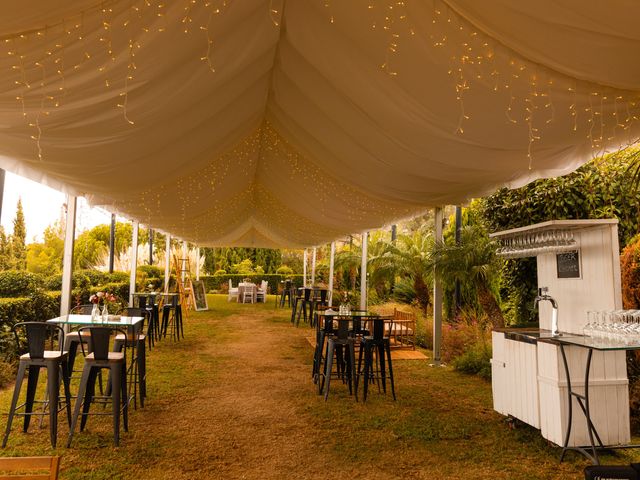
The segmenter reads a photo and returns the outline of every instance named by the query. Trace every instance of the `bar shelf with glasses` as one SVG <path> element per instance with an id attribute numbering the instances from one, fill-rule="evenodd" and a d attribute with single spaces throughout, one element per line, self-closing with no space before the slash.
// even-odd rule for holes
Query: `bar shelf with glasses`
<path id="1" fill-rule="evenodd" d="M 537 288 L 548 288 L 548 294 L 554 301 L 539 302 L 539 328 L 519 328 L 499 329 L 492 331 L 492 382 L 494 409 L 503 414 L 520 420 L 540 430 L 543 437 L 560 446 L 572 449 L 592 444 L 585 417 L 574 413 L 581 411 L 576 393 L 583 394 L 585 386 L 584 377 L 588 356 L 591 356 L 589 387 L 591 409 L 590 416 L 604 445 L 628 445 L 630 438 L 628 384 L 625 350 L 598 346 L 614 340 L 628 346 L 635 345 L 637 340 L 630 338 L 640 320 L 633 312 L 622 311 L 619 249 L 617 219 L 596 219 L 592 220 L 554 220 L 495 233 L 490 236 L 501 243 L 501 256 L 508 258 L 536 257 Z M 569 340 L 586 334 L 592 340 L 589 348 Z M 552 325 L 554 302 L 557 306 L 558 335 L 553 335 Z M 574 394 L 569 395 L 569 382 L 565 367 L 565 356 L 567 368 L 573 378 L 571 385 Z M 569 414 L 569 397 L 574 415 Z"/>
<path id="2" fill-rule="evenodd" d="M 519 258 L 536 257 L 541 254 L 550 253 L 561 253 L 576 250 L 580 246 L 578 241 L 580 237 L 578 231 L 599 226 L 611 225 L 611 220 L 607 219 L 597 220 L 553 220 L 532 225 L 498 232 L 489 236 L 499 241 L 498 254 L 504 258 Z"/>

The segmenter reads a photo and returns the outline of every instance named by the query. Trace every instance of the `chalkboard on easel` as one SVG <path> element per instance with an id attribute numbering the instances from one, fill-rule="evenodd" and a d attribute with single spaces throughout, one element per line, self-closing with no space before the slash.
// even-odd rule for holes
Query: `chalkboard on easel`
<path id="1" fill-rule="evenodd" d="M 556 254 L 557 264 L 557 278 L 580 278 L 580 259 L 579 250 L 572 250 L 574 251 L 565 252 Z"/>
<path id="2" fill-rule="evenodd" d="M 195 301 L 195 310 L 197 311 L 208 310 L 208 304 L 206 296 L 205 287 L 203 280 L 192 281 L 194 291 Z"/>

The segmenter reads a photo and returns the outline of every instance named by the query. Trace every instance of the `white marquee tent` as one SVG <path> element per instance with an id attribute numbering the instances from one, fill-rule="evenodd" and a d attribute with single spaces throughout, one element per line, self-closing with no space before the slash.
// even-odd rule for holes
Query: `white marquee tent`
<path id="1" fill-rule="evenodd" d="M 457 203 L 504 185 L 517 186 L 539 177 L 564 174 L 605 150 L 634 142 L 639 137 L 640 89 L 640 4 L 634 0 L 539 0 L 535 2 L 507 0 L 148 0 L 94 1 L 41 0 L 34 2 L 4 1 L 0 24 L 0 167 L 60 189 L 199 245 L 316 246 L 346 233 L 367 230 L 423 211 L 429 206 Z"/>

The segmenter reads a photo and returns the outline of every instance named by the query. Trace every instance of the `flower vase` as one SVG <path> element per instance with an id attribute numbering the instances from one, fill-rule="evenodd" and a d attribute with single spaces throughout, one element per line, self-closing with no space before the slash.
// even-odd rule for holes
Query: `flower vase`
<path id="1" fill-rule="evenodd" d="M 107 304 L 104 304 L 103 307 L 101 316 L 102 322 L 104 322 L 108 321 L 108 315 L 109 315 L 108 311 Z"/>
<path id="2" fill-rule="evenodd" d="M 97 304 L 94 304 L 91 313 L 91 321 L 94 322 L 98 321 L 100 319 L 101 315 L 99 307 Z"/>

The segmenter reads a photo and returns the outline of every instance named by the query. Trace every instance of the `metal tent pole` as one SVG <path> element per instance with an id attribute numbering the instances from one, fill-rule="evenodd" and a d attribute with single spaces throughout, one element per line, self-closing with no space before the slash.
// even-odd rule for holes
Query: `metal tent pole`
<path id="1" fill-rule="evenodd" d="M 315 283 L 316 263 L 317 253 L 317 248 L 313 247 L 312 261 L 311 280 L 312 287 Z"/>
<path id="2" fill-rule="evenodd" d="M 137 262 L 138 238 L 139 228 L 139 224 L 136 220 L 133 223 L 132 239 L 131 252 L 131 259 L 130 270 L 129 307 L 134 307 L 134 301 L 133 293 L 135 292 L 136 284 Z"/>
<path id="3" fill-rule="evenodd" d="M 438 366 L 441 361 L 442 324 L 442 287 L 440 279 L 434 269 L 433 311 L 433 363 Z M 441 206 L 434 209 L 434 238 L 436 242 L 441 242 L 443 238 L 443 231 L 442 227 L 443 221 L 443 210 Z"/>
<path id="4" fill-rule="evenodd" d="M 199 281 L 200 279 L 200 247 L 196 247 L 196 281 Z"/>
<path id="5" fill-rule="evenodd" d="M 149 237 L 149 265 L 153 265 L 153 242 L 154 232 L 153 230 L 150 226 L 148 231 Z"/>
<path id="6" fill-rule="evenodd" d="M 368 232 L 362 232 L 362 251 L 361 268 L 360 291 L 360 310 L 367 310 L 367 252 L 368 236 Z"/>
<path id="7" fill-rule="evenodd" d="M 331 244 L 330 262 L 329 269 L 329 273 L 328 296 L 328 304 L 330 308 L 332 305 L 332 300 L 334 280 L 334 271 L 335 249 L 335 240 Z"/>
<path id="8" fill-rule="evenodd" d="M 109 269 L 109 273 L 113 273 L 114 269 L 115 244 L 115 235 L 116 219 L 116 215 L 112 212 L 111 217 L 110 233 L 109 254 L 109 263 L 108 267 Z"/>
<path id="9" fill-rule="evenodd" d="M 167 293 L 169 292 L 170 272 L 170 268 L 171 246 L 171 237 L 167 232 L 166 236 L 165 255 L 165 279 L 164 292 Z"/>
<path id="10" fill-rule="evenodd" d="M 73 271 L 73 259 L 75 235 L 76 212 L 77 200 L 76 196 L 67 195 L 66 204 L 65 233 L 64 242 L 63 265 L 62 286 L 60 310 L 60 315 L 64 315 L 68 314 L 71 308 L 72 277 Z M 66 332 L 69 326 L 65 326 Z"/>
<path id="11" fill-rule="evenodd" d="M 306 287 L 307 285 L 307 249 L 304 249 L 303 256 L 303 286 Z"/>

